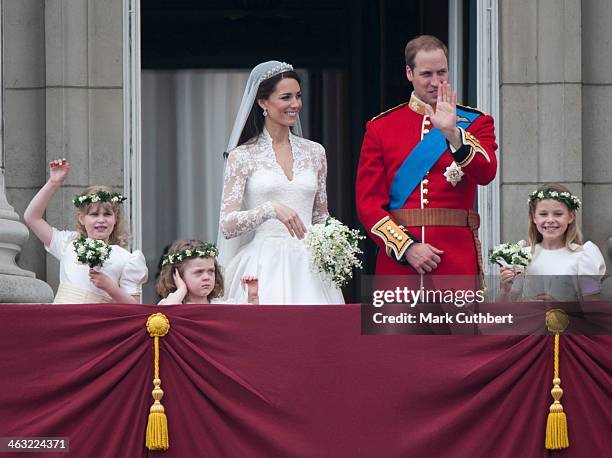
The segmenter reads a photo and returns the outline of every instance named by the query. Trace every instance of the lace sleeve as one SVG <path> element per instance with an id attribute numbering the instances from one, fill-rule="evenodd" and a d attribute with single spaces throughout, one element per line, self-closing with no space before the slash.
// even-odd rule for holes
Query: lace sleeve
<path id="1" fill-rule="evenodd" d="M 223 236 L 227 239 L 233 238 L 253 230 L 267 220 L 276 217 L 275 211 L 270 200 L 254 208 L 247 210 L 241 210 L 244 194 L 246 184 L 252 167 L 252 160 L 242 152 L 235 151 L 229 154 L 225 172 L 220 214 L 220 226 Z"/>
<path id="2" fill-rule="evenodd" d="M 317 152 L 319 160 L 318 163 L 318 170 L 317 191 L 315 197 L 313 208 L 312 223 L 315 224 L 323 223 L 329 214 L 328 211 L 328 205 L 326 188 L 327 166 L 325 150 L 321 147 Z"/>

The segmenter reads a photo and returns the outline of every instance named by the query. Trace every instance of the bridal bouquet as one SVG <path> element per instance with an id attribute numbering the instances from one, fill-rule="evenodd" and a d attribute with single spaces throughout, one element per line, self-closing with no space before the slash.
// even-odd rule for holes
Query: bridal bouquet
<path id="1" fill-rule="evenodd" d="M 503 243 L 495 246 L 490 252 L 489 261 L 493 264 L 499 264 L 501 267 L 512 268 L 521 272 L 528 265 L 531 260 L 531 254 L 522 249 L 527 246 L 526 241 L 522 240 L 516 243 Z"/>
<path id="2" fill-rule="evenodd" d="M 362 252 L 358 247 L 358 240 L 366 238 L 360 234 L 359 230 L 351 229 L 333 217 L 327 217 L 326 222 L 312 225 L 305 238 L 305 244 L 310 249 L 313 267 L 317 271 L 324 273 L 339 287 L 346 285 L 353 275 L 353 268 L 362 268 L 362 263 L 358 257 Z"/>
<path id="3" fill-rule="evenodd" d="M 103 263 L 110 257 L 111 247 L 101 240 L 96 240 L 88 238 L 83 235 L 72 242 L 77 256 L 77 262 L 81 264 L 87 265 L 91 268 L 102 267 Z"/>

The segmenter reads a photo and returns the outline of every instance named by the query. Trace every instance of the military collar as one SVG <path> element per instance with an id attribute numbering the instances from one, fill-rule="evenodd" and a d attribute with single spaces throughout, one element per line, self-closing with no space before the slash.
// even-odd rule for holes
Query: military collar
<path id="1" fill-rule="evenodd" d="M 414 92 L 412 92 L 410 100 L 408 104 L 411 110 L 419 114 L 424 115 L 426 114 L 425 108 L 426 104 L 417 97 Z"/>

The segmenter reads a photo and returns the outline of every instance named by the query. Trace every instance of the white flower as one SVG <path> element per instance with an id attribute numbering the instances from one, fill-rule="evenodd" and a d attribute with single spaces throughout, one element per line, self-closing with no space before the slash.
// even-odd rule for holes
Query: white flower
<path id="1" fill-rule="evenodd" d="M 102 266 L 104 262 L 108 259 L 111 249 L 103 240 L 93 240 L 83 236 L 73 242 L 73 244 L 77 257 L 77 262 L 87 265 L 92 268 Z"/>
<path id="2" fill-rule="evenodd" d="M 363 265 L 357 256 L 363 253 L 358 247 L 358 240 L 366 237 L 361 236 L 358 230 L 352 230 L 334 218 L 328 217 L 324 224 L 314 224 L 308 232 L 304 242 L 310 250 L 313 269 L 327 275 L 330 280 L 340 287 L 345 285 L 352 277 L 353 268 L 359 268 Z"/>
<path id="3" fill-rule="evenodd" d="M 511 266 L 527 266 L 527 265 L 531 259 L 531 255 L 522 250 L 528 245 L 526 241 L 522 240 L 516 243 L 505 243 L 497 245 L 490 251 L 489 261 L 492 263 L 497 263 L 504 266 L 504 263 Z"/>

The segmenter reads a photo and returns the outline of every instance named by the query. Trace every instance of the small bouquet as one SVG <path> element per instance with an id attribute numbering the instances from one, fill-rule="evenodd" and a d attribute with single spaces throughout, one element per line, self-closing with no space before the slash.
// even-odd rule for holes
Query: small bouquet
<path id="1" fill-rule="evenodd" d="M 96 240 L 88 238 L 83 235 L 72 242 L 77 256 L 77 262 L 81 264 L 87 265 L 91 268 L 102 267 L 103 263 L 108 259 L 111 251 L 111 247 L 101 240 Z"/>
<path id="2" fill-rule="evenodd" d="M 531 254 L 522 249 L 527 246 L 526 241 L 522 240 L 516 243 L 504 243 L 497 245 L 491 250 L 489 258 L 490 263 L 513 269 L 519 272 L 522 272 L 531 260 Z"/>
<path id="3" fill-rule="evenodd" d="M 313 268 L 317 271 L 327 274 L 330 280 L 339 287 L 346 285 L 353 275 L 353 268 L 362 268 L 362 261 L 357 257 L 363 253 L 358 247 L 358 240 L 366 238 L 360 234 L 359 230 L 351 229 L 333 217 L 327 217 L 324 223 L 313 225 L 307 233 L 304 241 L 306 246 L 310 248 Z"/>

